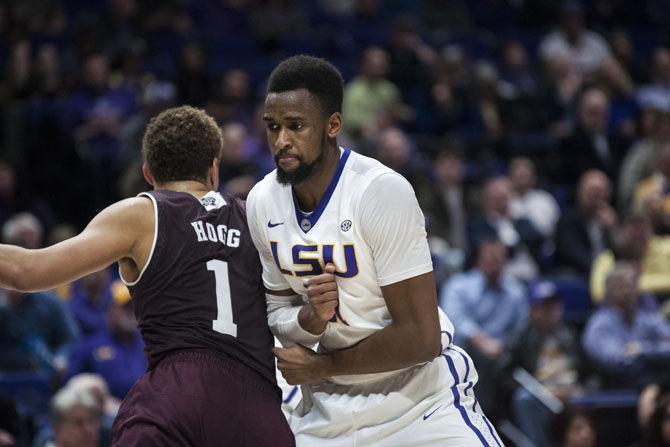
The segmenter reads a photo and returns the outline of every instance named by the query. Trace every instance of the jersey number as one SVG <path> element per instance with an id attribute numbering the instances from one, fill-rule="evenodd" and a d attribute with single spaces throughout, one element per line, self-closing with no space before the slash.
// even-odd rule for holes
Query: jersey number
<path id="1" fill-rule="evenodd" d="M 207 267 L 209 271 L 213 271 L 215 275 L 217 306 L 217 319 L 212 321 L 212 327 L 214 331 L 236 337 L 237 335 L 237 326 L 233 320 L 232 304 L 228 271 L 228 266 L 226 262 L 219 260 L 211 260 L 207 262 Z"/>

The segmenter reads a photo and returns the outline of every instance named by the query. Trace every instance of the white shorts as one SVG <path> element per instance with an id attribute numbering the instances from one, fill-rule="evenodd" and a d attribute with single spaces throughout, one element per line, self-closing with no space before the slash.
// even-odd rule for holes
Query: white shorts
<path id="1" fill-rule="evenodd" d="M 504 447 L 495 429 L 482 412 L 474 395 L 473 387 L 479 378 L 470 357 L 461 349 L 452 345 L 430 362 L 402 372 L 397 376 L 379 383 L 356 385 L 339 385 L 328 382 L 314 386 L 303 387 L 303 401 L 290 418 L 290 425 L 296 437 L 297 447 L 319 446 L 344 447 L 381 446 L 385 447 L 428 446 L 470 447 L 475 446 Z"/>

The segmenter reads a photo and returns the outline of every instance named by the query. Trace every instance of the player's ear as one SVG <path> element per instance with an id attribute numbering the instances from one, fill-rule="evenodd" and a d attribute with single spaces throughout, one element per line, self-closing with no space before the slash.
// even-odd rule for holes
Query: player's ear
<path id="1" fill-rule="evenodd" d="M 145 179 L 151 186 L 155 188 L 155 181 L 153 177 L 150 172 L 146 163 L 143 163 L 142 168 L 142 172 Z"/>
<path id="2" fill-rule="evenodd" d="M 336 112 L 331 114 L 327 122 L 327 133 L 329 138 L 335 138 L 342 128 L 342 118 L 340 112 Z"/>

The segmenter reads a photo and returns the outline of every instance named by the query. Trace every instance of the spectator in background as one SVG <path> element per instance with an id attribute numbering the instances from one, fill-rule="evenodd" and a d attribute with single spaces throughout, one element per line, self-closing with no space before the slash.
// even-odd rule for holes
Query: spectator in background
<path id="1" fill-rule="evenodd" d="M 576 180 L 580 174 L 591 169 L 597 169 L 603 171 L 615 184 L 626 145 L 622 140 L 610 132 L 608 126 L 610 107 L 610 102 L 605 92 L 598 88 L 588 88 L 579 98 L 577 125 L 573 133 L 561 141 L 560 150 L 557 154 L 561 159 L 561 180 L 568 185 Z"/>
<path id="2" fill-rule="evenodd" d="M 204 106 L 211 92 L 211 79 L 206 70 L 206 55 L 201 45 L 197 43 L 193 42 L 185 45 L 181 48 L 179 61 L 177 69 L 176 83 L 178 95 L 178 103 L 183 104 L 200 107 Z"/>
<path id="3" fill-rule="evenodd" d="M 51 208 L 47 202 L 40 198 L 33 198 L 27 197 L 25 188 L 20 188 L 16 171 L 11 163 L 5 160 L 0 159 L 0 229 L 8 219 L 20 211 L 27 210 L 38 219 L 43 228 L 47 231 L 51 229 L 55 221 L 55 217 Z"/>
<path id="4" fill-rule="evenodd" d="M 121 131 L 125 122 L 135 111 L 135 91 L 123 87 L 117 88 L 110 87 L 109 61 L 106 55 L 94 52 L 85 59 L 83 66 L 84 85 L 66 99 L 63 113 L 66 127 L 70 132 L 93 186 L 89 191 L 91 211 L 104 206 L 117 198 L 116 189 L 109 186 L 115 184 L 120 168 L 119 162 L 122 158 Z"/>
<path id="5" fill-rule="evenodd" d="M 104 269 L 97 272 L 92 273 L 82 278 L 74 283 L 72 289 L 72 295 L 68 303 L 69 308 L 78 325 L 81 335 L 84 337 L 92 336 L 100 332 L 106 332 L 106 317 L 107 311 L 112 302 L 112 296 L 111 277 L 108 269 Z"/>
<path id="6" fill-rule="evenodd" d="M 392 126 L 380 131 L 374 142 L 373 157 L 377 159 L 385 165 L 404 176 L 413 186 L 418 182 L 419 178 L 423 176 L 426 169 L 421 153 L 417 151 L 411 136 L 398 127 Z"/>
<path id="7" fill-rule="evenodd" d="M 429 87 L 424 89 L 418 89 L 412 93 L 412 104 L 416 112 L 416 120 L 413 124 L 414 131 L 441 134 L 455 130 L 458 126 L 462 125 L 466 118 L 466 103 L 470 83 L 469 64 L 463 49 L 456 45 L 449 45 L 444 48 L 435 61 L 432 67 Z"/>
<path id="8" fill-rule="evenodd" d="M 147 366 L 143 350 L 144 346 L 139 333 L 128 289 L 116 293 L 113 300 L 106 313 L 107 319 L 105 329 L 82 339 L 73 347 L 69 361 L 68 378 L 84 372 L 99 374 L 108 385 L 111 395 L 119 399 L 123 399 L 132 386 L 143 374 Z"/>
<path id="9" fill-rule="evenodd" d="M 663 378 L 663 374 L 667 374 L 667 366 L 670 359 L 670 324 L 666 322 L 658 311 L 647 309 L 640 306 L 640 294 L 638 288 L 638 273 L 634 266 L 627 263 L 618 263 L 607 277 L 605 287 L 605 304 L 593 313 L 589 319 L 584 330 L 582 342 L 585 351 L 600 373 L 606 387 L 637 387 L 656 382 Z"/>
<path id="10" fill-rule="evenodd" d="M 609 45 L 599 34 L 585 28 L 583 7 L 580 1 L 568 0 L 562 3 L 560 9 L 560 21 L 557 29 L 544 37 L 540 43 L 539 55 L 545 62 L 566 53 L 574 62 L 580 74 L 588 78 L 594 74 L 600 67 L 612 57 Z"/>
<path id="11" fill-rule="evenodd" d="M 373 46 L 365 49 L 362 56 L 359 74 L 347 84 L 344 90 L 342 112 L 344 129 L 351 138 L 369 137 L 377 131 L 380 114 L 386 114 L 397 120 L 406 121 L 410 118 L 411 112 L 407 106 L 402 103 L 402 96 L 397 86 L 388 80 L 389 64 L 388 54 L 380 47 Z"/>
<path id="12" fill-rule="evenodd" d="M 654 172 L 648 177 L 642 180 L 636 185 L 633 203 L 633 208 L 636 210 L 642 209 L 645 202 L 652 200 L 658 200 L 662 206 L 662 210 L 666 219 L 670 219 L 670 139 L 659 143 Z"/>
<path id="13" fill-rule="evenodd" d="M 51 411 L 54 437 L 53 442 L 46 445 L 56 447 L 99 447 L 100 441 L 101 418 L 99 405 L 91 394 L 85 391 L 71 387 L 64 387 L 52 398 Z"/>
<path id="14" fill-rule="evenodd" d="M 543 190 L 536 188 L 537 179 L 535 166 L 531 159 L 524 157 L 515 157 L 510 162 L 507 175 L 511 183 L 512 189 L 512 198 L 510 204 L 510 213 L 513 219 L 520 219 L 524 218 L 530 221 L 539 232 L 546 238 L 552 238 L 560 216 L 560 210 L 558 204 L 552 195 Z"/>
<path id="15" fill-rule="evenodd" d="M 652 72 L 651 83 L 640 88 L 636 94 L 638 102 L 642 108 L 651 107 L 661 107 L 667 110 L 670 108 L 670 48 L 666 47 L 658 47 L 653 51 L 652 58 Z"/>
<path id="16" fill-rule="evenodd" d="M 261 49 L 266 53 L 273 53 L 284 47 L 288 40 L 292 37 L 300 36 L 304 33 L 309 30 L 309 22 L 304 9 L 297 3 L 293 1 L 281 0 L 262 0 L 254 3 L 254 7 L 250 14 L 249 18 L 256 40 L 260 45 Z"/>
<path id="17" fill-rule="evenodd" d="M 418 25 L 411 16 L 406 15 L 397 17 L 391 27 L 387 50 L 390 58 L 390 69 L 389 78 L 399 89 L 404 97 L 408 97 L 421 83 L 426 81 L 431 68 L 437 57 L 435 50 L 424 41 L 418 30 Z"/>
<path id="18" fill-rule="evenodd" d="M 597 434 L 593 420 L 590 414 L 584 410 L 573 407 L 567 407 L 553 419 L 551 426 L 551 432 L 553 439 L 553 445 L 560 447 L 596 447 Z"/>
<path id="19" fill-rule="evenodd" d="M 575 101 L 581 90 L 584 81 L 583 77 L 579 72 L 574 61 L 565 53 L 561 53 L 549 60 L 543 61 L 543 73 L 540 97 L 541 106 L 533 111 L 539 114 L 546 124 L 548 134 L 553 138 L 560 139 L 568 136 L 572 130 L 570 117 Z M 557 176 L 556 181 L 565 181 Z M 552 165 L 552 169 L 558 169 Z"/>
<path id="20" fill-rule="evenodd" d="M 629 149 L 622 163 L 619 177 L 618 190 L 618 201 L 620 209 L 624 211 L 629 210 L 635 189 L 639 182 L 654 173 L 660 146 L 665 142 L 670 141 L 670 98 L 667 107 L 655 106 L 646 107 L 642 112 L 642 120 L 650 121 L 649 135 L 641 134 L 642 138 L 638 139 Z"/>
<path id="21" fill-rule="evenodd" d="M 512 184 L 506 177 L 497 177 L 488 180 L 484 185 L 481 200 L 481 215 L 470 220 L 468 224 L 468 237 L 471 254 L 480 245 L 483 240 L 492 239 L 498 239 L 504 244 L 509 254 L 509 259 L 506 264 L 506 271 L 511 274 L 523 280 L 533 280 L 538 274 L 539 270 L 537 261 L 534 257 L 539 251 L 544 239 L 543 235 L 527 217 L 516 218 L 511 214 Z"/>
<path id="22" fill-rule="evenodd" d="M 219 124 L 222 125 L 235 121 L 240 122 L 246 126 L 250 126 L 254 117 L 254 107 L 253 98 L 251 92 L 249 74 L 246 70 L 239 68 L 234 68 L 223 73 L 216 89 L 214 100 L 209 102 L 206 108 Z"/>
<path id="23" fill-rule="evenodd" d="M 503 271 L 507 260 L 505 245 L 497 240 L 483 240 L 477 248 L 476 264 L 472 270 L 452 276 L 442 287 L 439 304 L 454 324 L 455 332 L 455 344 L 463 347 L 472 357 L 479 373 L 477 396 L 485 412 L 493 414 L 496 410 L 496 381 L 494 374 L 500 356 L 506 343 L 511 335 L 525 326 L 529 311 L 525 288 L 521 282 Z"/>
<path id="24" fill-rule="evenodd" d="M 464 173 L 465 169 L 462 152 L 459 141 L 452 138 L 446 138 L 432 165 L 432 177 L 427 181 L 420 181 L 417 186 L 417 198 L 426 218 L 426 226 L 431 253 L 439 259 L 436 268 L 442 280 L 449 274 L 462 269 L 467 247 L 466 228 L 467 213 L 465 201 Z M 447 272 L 442 272 L 442 265 Z"/>
<path id="25" fill-rule="evenodd" d="M 120 400 L 111 395 L 107 384 L 101 375 L 92 373 L 81 373 L 72 377 L 66 382 L 64 386 L 73 388 L 88 392 L 97 400 L 98 405 L 101 410 L 102 420 L 102 431 L 105 435 L 104 438 L 109 438 L 112 425 L 120 406 Z"/>
<path id="26" fill-rule="evenodd" d="M 48 292 L 26 293 L 9 290 L 0 290 L 0 371 L 39 371 L 49 374 L 62 373 L 66 365 L 65 359 L 67 351 L 78 335 L 76 324 L 67 310 L 56 296 Z M 23 214 L 9 220 L 2 228 L 3 242 L 28 248 L 38 248 L 41 237 L 41 228 L 34 216 Z"/>
<path id="27" fill-rule="evenodd" d="M 650 220 L 641 214 L 634 214 L 625 218 L 623 222 L 614 229 L 612 236 L 612 249 L 604 251 L 594 260 L 590 277 L 590 296 L 594 303 L 601 303 L 605 293 L 605 279 L 617 261 L 628 261 L 637 268 L 639 273 L 639 290 L 647 294 L 667 295 L 670 291 L 670 237 L 654 236 Z M 645 304 L 655 307 L 656 301 L 652 296 L 646 295 Z"/>
<path id="28" fill-rule="evenodd" d="M 578 381 L 579 363 L 579 343 L 563 320 L 563 304 L 554 284 L 548 281 L 539 281 L 529 286 L 530 319 L 526 327 L 514 335 L 507 344 L 499 364 L 503 379 L 512 392 L 511 407 L 516 423 L 536 446 L 549 446 L 549 429 L 553 413 L 544 404 L 524 388 L 515 384 L 512 379 L 515 370 L 520 367 L 530 374 L 550 392 L 565 403 L 582 391 Z"/>
<path id="29" fill-rule="evenodd" d="M 577 205 L 564 211 L 557 226 L 556 235 L 556 264 L 562 267 L 572 271 L 585 278 L 589 275 L 593 260 L 604 250 L 611 246 L 611 232 L 617 221 L 617 216 L 615 211 L 609 203 L 611 196 L 611 188 L 610 181 L 602 171 L 590 170 L 581 175 L 577 189 Z"/>
<path id="30" fill-rule="evenodd" d="M 142 138 L 147 125 L 150 119 L 164 110 L 174 105 L 177 92 L 175 87 L 171 82 L 155 81 L 150 81 L 143 89 L 139 101 L 141 107 L 140 111 L 129 118 L 122 128 L 120 137 L 122 146 L 124 165 L 137 165 L 141 164 L 141 154 Z"/>

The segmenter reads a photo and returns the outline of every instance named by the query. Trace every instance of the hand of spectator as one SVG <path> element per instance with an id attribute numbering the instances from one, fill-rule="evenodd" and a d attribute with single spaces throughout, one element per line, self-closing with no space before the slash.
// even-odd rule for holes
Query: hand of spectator
<path id="1" fill-rule="evenodd" d="M 312 309 L 312 313 L 322 322 L 326 322 L 333 318 L 339 301 L 338 289 L 334 273 L 336 267 L 332 264 L 327 264 L 325 268 L 325 273 L 310 278 L 307 284 L 307 294 L 309 301 L 309 305 Z"/>
<path id="2" fill-rule="evenodd" d="M 313 351 L 298 344 L 295 344 L 289 348 L 273 347 L 273 352 L 277 359 L 277 367 L 281 372 L 283 376 L 290 385 L 310 384 L 314 383 L 327 376 L 325 365 L 328 357 L 322 354 L 318 354 Z"/>
<path id="3" fill-rule="evenodd" d="M 489 336 L 484 334 L 480 334 L 472 338 L 471 341 L 475 346 L 478 349 L 486 356 L 491 359 L 497 359 L 503 351 L 503 347 L 502 343 L 498 340 Z"/>
<path id="4" fill-rule="evenodd" d="M 606 228 L 611 228 L 616 224 L 617 220 L 617 216 L 615 211 L 607 202 L 602 202 L 599 206 L 596 212 L 596 219 L 600 224 Z"/>

